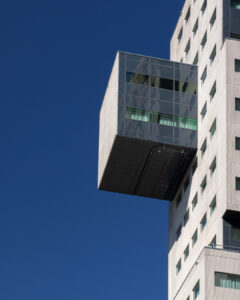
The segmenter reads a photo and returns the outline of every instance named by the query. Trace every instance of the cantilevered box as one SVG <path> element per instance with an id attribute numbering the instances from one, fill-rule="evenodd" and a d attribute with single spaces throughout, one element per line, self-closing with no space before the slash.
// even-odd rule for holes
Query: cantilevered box
<path id="1" fill-rule="evenodd" d="M 197 148 L 197 66 L 183 64 L 160 59 L 131 54 L 118 51 L 114 64 L 101 109 L 100 116 L 99 153 L 98 184 L 99 189 L 110 191 L 151 197 L 168 200 L 172 200 L 185 172 L 192 160 Z"/>

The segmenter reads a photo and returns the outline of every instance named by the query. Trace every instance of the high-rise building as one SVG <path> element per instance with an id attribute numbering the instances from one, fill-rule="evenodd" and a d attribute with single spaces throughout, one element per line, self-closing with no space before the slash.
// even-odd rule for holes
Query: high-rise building
<path id="1" fill-rule="evenodd" d="M 220 299 L 240 300 L 240 294 L 240 0 L 186 0 L 171 40 L 170 61 L 121 52 L 117 54 L 100 115 L 99 164 L 99 189 L 169 200 L 169 288 L 169 300 Z"/>

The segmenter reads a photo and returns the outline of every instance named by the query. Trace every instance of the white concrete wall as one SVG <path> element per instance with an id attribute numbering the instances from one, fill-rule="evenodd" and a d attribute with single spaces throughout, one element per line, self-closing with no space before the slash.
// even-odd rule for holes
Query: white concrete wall
<path id="1" fill-rule="evenodd" d="M 119 53 L 117 53 L 113 67 L 103 101 L 100 113 L 99 128 L 99 147 L 98 170 L 98 186 L 99 186 L 112 148 L 117 133 L 118 115 L 118 100 L 119 78 Z"/>

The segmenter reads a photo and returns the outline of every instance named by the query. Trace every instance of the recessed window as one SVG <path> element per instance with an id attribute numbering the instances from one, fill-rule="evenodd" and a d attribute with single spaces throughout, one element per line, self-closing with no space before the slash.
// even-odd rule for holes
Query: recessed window
<path id="1" fill-rule="evenodd" d="M 193 298 L 194 300 L 197 299 L 200 293 L 200 282 L 198 281 L 194 287 L 193 290 Z"/>
<path id="2" fill-rule="evenodd" d="M 207 75 L 207 66 L 206 66 L 201 76 L 201 83 L 203 84 L 205 82 Z"/>
<path id="3" fill-rule="evenodd" d="M 182 199 L 181 194 L 181 192 L 177 198 L 176 203 L 177 208 L 178 207 Z"/>
<path id="4" fill-rule="evenodd" d="M 216 248 L 216 234 L 210 243 L 209 247 L 210 246 L 214 248 Z"/>
<path id="5" fill-rule="evenodd" d="M 209 60 L 210 58 L 210 63 L 211 65 L 214 60 L 216 56 L 216 45 L 215 45 L 212 51 Z"/>
<path id="6" fill-rule="evenodd" d="M 190 8 L 191 7 L 189 7 L 185 17 L 186 24 L 188 22 L 190 15 L 190 11 L 191 13 Z"/>
<path id="7" fill-rule="evenodd" d="M 189 39 L 187 44 L 185 48 L 185 51 L 186 55 L 187 55 L 190 49 L 190 39 Z"/>
<path id="8" fill-rule="evenodd" d="M 235 72 L 240 72 L 240 60 L 239 59 L 235 59 Z"/>
<path id="9" fill-rule="evenodd" d="M 198 63 L 198 52 L 197 52 L 193 61 L 193 65 L 197 65 Z"/>
<path id="10" fill-rule="evenodd" d="M 210 95 L 210 99 L 211 101 L 214 97 L 216 93 L 216 80 L 213 85 L 209 94 Z"/>
<path id="11" fill-rule="evenodd" d="M 189 246 L 188 244 L 184 251 L 184 259 L 186 262 L 187 257 L 188 259 L 189 253 Z"/>
<path id="12" fill-rule="evenodd" d="M 240 98 L 235 98 L 235 109 L 236 111 L 240 111 Z"/>
<path id="13" fill-rule="evenodd" d="M 236 150 L 240 150 L 240 137 L 235 137 L 235 148 Z"/>
<path id="14" fill-rule="evenodd" d="M 214 172 L 216 168 L 216 157 L 215 157 L 212 162 L 210 166 L 210 175 L 211 177 Z"/>
<path id="15" fill-rule="evenodd" d="M 201 193 L 203 193 L 206 188 L 207 184 L 207 179 L 206 174 L 202 181 L 200 186 L 201 188 Z"/>
<path id="16" fill-rule="evenodd" d="M 195 172 L 197 168 L 198 162 L 197 157 L 192 167 L 192 177 Z"/>
<path id="17" fill-rule="evenodd" d="M 207 101 L 206 101 L 201 111 L 201 120 L 203 120 L 207 112 Z"/>
<path id="18" fill-rule="evenodd" d="M 189 218 L 189 209 L 188 209 L 184 216 L 184 225 L 185 227 L 188 222 Z"/>
<path id="19" fill-rule="evenodd" d="M 235 241 L 240 241 L 240 229 L 238 228 L 236 228 L 232 226 L 231 229 L 231 239 Z"/>
<path id="20" fill-rule="evenodd" d="M 206 152 L 207 146 L 207 142 L 206 137 L 204 141 L 202 144 L 201 149 L 200 147 L 201 152 L 201 156 L 202 158 L 205 152 Z"/>
<path id="21" fill-rule="evenodd" d="M 236 177 L 235 180 L 236 186 L 236 190 L 238 190 L 239 192 L 240 188 L 240 178 L 238 177 Z"/>
<path id="22" fill-rule="evenodd" d="M 194 37 L 198 29 L 198 19 L 197 19 L 193 28 L 192 33 L 193 31 L 193 35 Z"/>
<path id="23" fill-rule="evenodd" d="M 209 208 L 210 206 L 210 215 L 212 215 L 216 208 L 216 194 L 211 202 Z"/>
<path id="24" fill-rule="evenodd" d="M 182 227 L 180 224 L 176 232 L 176 239 L 178 240 L 181 234 L 182 228 Z"/>
<path id="25" fill-rule="evenodd" d="M 213 122 L 209 131 L 210 133 L 210 137 L 211 139 L 216 131 L 216 118 Z"/>
<path id="26" fill-rule="evenodd" d="M 231 274 L 218 272 L 215 272 L 215 286 L 218 287 L 231 289 L 240 290 L 240 275 Z"/>
<path id="27" fill-rule="evenodd" d="M 207 0 L 204 0 L 204 1 L 202 5 L 201 9 L 202 15 L 205 11 L 207 6 Z"/>
<path id="28" fill-rule="evenodd" d="M 216 18 L 216 7 L 211 17 L 210 22 L 210 26 L 212 29 L 213 24 L 214 25 Z"/>
<path id="29" fill-rule="evenodd" d="M 202 50 L 205 46 L 207 41 L 207 31 L 206 31 L 202 39 L 201 44 L 201 45 Z"/>
<path id="30" fill-rule="evenodd" d="M 202 219 L 200 224 L 201 228 L 201 231 L 203 231 L 207 223 L 207 218 L 206 213 L 205 213 Z"/>
<path id="31" fill-rule="evenodd" d="M 197 228 L 192 237 L 192 247 L 196 244 L 198 237 L 198 233 Z"/>
<path id="32" fill-rule="evenodd" d="M 183 32 L 183 28 L 181 28 L 179 33 L 178 36 L 178 42 L 180 42 L 182 38 Z"/>
<path id="33" fill-rule="evenodd" d="M 192 201 L 192 212 L 194 210 L 198 202 L 198 196 L 197 191 Z"/>
<path id="34" fill-rule="evenodd" d="M 240 0 L 231 0 L 231 7 L 238 9 L 240 9 Z"/>
<path id="35" fill-rule="evenodd" d="M 184 191 L 186 191 L 189 185 L 190 179 L 189 181 L 189 176 L 188 176 L 184 184 Z"/>
<path id="36" fill-rule="evenodd" d="M 180 259 L 177 264 L 176 267 L 176 274 L 178 274 L 180 272 L 181 268 L 181 259 Z"/>

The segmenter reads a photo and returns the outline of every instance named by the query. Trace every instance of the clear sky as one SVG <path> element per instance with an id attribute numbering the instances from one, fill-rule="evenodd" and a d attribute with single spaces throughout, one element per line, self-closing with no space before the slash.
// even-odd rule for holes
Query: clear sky
<path id="1" fill-rule="evenodd" d="M 79 1 L 72 0 L 10 1 L 1 2 L 0 9 L 0 146 L 0 300 L 152 300 L 167 299 L 168 203 L 164 201 L 97 191 L 98 115 L 114 59 L 117 50 L 126 51 L 169 59 L 169 42 L 181 9 L 183 1 L 175 0 L 169 1 L 109 0 Z"/>

